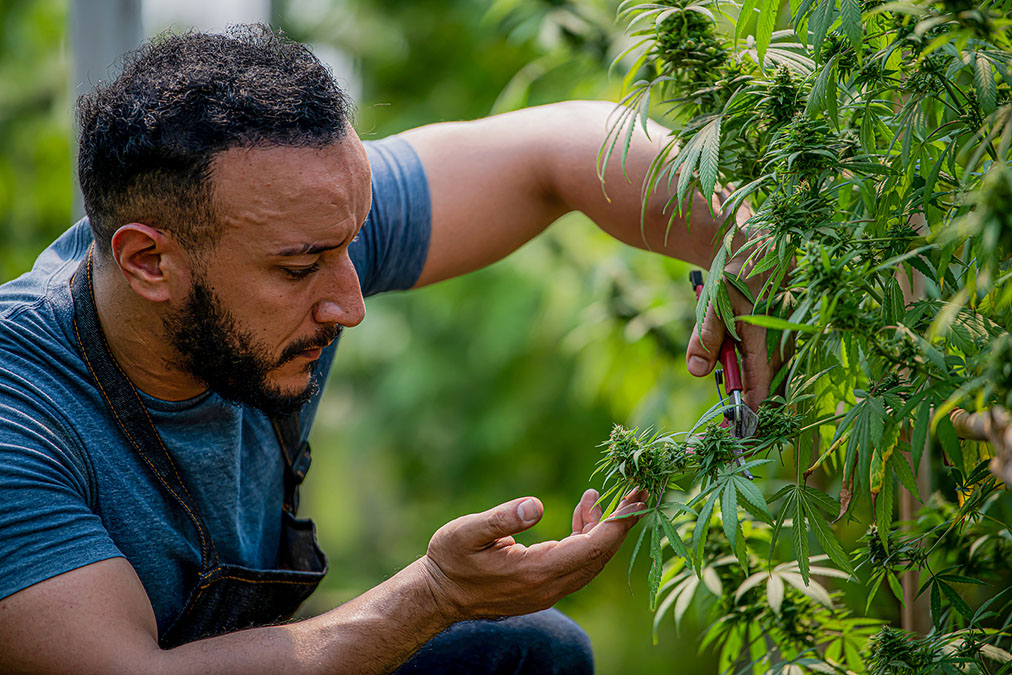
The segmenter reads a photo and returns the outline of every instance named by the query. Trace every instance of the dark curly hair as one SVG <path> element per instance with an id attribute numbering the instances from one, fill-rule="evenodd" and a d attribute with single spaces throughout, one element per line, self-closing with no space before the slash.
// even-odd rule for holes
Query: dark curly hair
<path id="1" fill-rule="evenodd" d="M 262 24 L 234 26 L 223 34 L 195 32 L 160 35 L 123 57 L 123 74 L 77 99 L 80 140 L 78 171 L 85 207 L 99 252 L 108 253 L 112 234 L 123 224 L 139 221 L 172 234 L 192 252 L 214 243 L 221 230 L 213 199 L 213 161 L 216 154 L 229 148 L 268 145 L 324 147 L 342 139 L 351 120 L 352 105 L 327 68 L 307 48 Z"/>

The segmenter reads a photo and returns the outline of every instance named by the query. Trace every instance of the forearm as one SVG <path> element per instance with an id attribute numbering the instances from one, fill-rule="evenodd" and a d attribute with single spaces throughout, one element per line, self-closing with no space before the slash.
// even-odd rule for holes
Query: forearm
<path id="1" fill-rule="evenodd" d="M 691 191 L 691 223 L 678 213 L 678 207 L 671 198 L 678 181 L 662 180 L 653 192 L 645 210 L 642 201 L 644 180 L 655 157 L 668 140 L 668 130 L 648 119 L 649 138 L 638 122 L 623 163 L 623 137 L 619 138 L 608 161 L 603 184 L 596 170 L 598 155 L 605 142 L 607 130 L 617 117 L 616 104 L 606 102 L 580 101 L 542 108 L 546 126 L 552 130 L 552 144 L 544 146 L 545 181 L 558 203 L 560 211 L 581 211 L 605 231 L 627 244 L 661 253 L 707 267 L 712 260 L 721 219 L 718 201 L 713 203 L 713 213 L 699 191 Z"/>
<path id="2" fill-rule="evenodd" d="M 48 673 L 52 672 L 177 674 L 196 673 L 380 673 L 392 671 L 422 645 L 457 618 L 452 610 L 433 593 L 431 563 L 425 556 L 391 578 L 344 605 L 312 619 L 276 626 L 250 629 L 194 642 L 167 651 L 158 648 L 155 616 L 139 579 L 125 559 L 115 558 L 79 568 L 30 587 L 0 601 L 0 672 Z"/>
<path id="3" fill-rule="evenodd" d="M 364 673 L 384 673 L 392 671 L 420 647 L 451 623 L 435 601 L 427 582 L 424 558 L 417 561 L 383 583 L 339 607 L 317 617 L 285 625 L 246 630 L 188 644 L 159 654 L 159 671 L 169 673 Z"/>
<path id="4" fill-rule="evenodd" d="M 568 102 L 521 110 L 474 121 L 435 124 L 405 132 L 401 135 L 413 146 L 425 169 L 431 200 L 432 225 L 429 252 L 418 286 L 477 270 L 510 254 L 568 211 L 582 211 L 606 231 L 623 242 L 707 266 L 715 250 L 714 237 L 720 227 L 702 196 L 694 193 L 690 228 L 682 216 L 670 217 L 677 206 L 664 207 L 671 195 L 666 180 L 650 201 L 641 228 L 642 186 L 649 167 L 667 138 L 667 129 L 649 121 L 650 137 L 637 127 L 623 165 L 621 141 L 609 163 L 603 188 L 597 172 L 597 156 L 606 139 L 610 116 L 617 110 L 615 104 L 606 102 Z"/>

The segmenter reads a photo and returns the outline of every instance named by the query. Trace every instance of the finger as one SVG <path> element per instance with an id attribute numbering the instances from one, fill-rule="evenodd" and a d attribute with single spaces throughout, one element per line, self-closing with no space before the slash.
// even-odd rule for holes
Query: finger
<path id="1" fill-rule="evenodd" d="M 544 555 L 543 565 L 553 571 L 555 575 L 564 575 L 589 566 L 596 573 L 611 558 L 621 545 L 628 533 L 639 519 L 639 515 L 615 519 L 615 516 L 626 515 L 647 508 L 643 502 L 631 502 L 616 511 L 612 517 L 603 521 L 587 533 L 570 536 L 558 542 L 553 542 L 545 546 L 536 544 L 530 548 L 530 552 Z"/>
<path id="2" fill-rule="evenodd" d="M 630 508 L 634 505 L 641 505 L 646 503 L 649 498 L 647 491 L 637 488 L 624 497 L 614 512 L 604 521 L 607 522 L 613 519 L 619 519 L 628 520 L 628 518 L 624 517 L 641 509 Z M 638 515 L 633 521 L 634 524 L 638 519 Z"/>
<path id="3" fill-rule="evenodd" d="M 720 349 L 725 333 L 725 328 L 722 321 L 717 317 L 712 304 L 708 307 L 701 329 L 697 323 L 693 329 L 686 353 L 687 368 L 692 375 L 699 377 L 709 374 L 713 369 L 718 359 Z"/>
<path id="4" fill-rule="evenodd" d="M 449 526 L 453 530 L 446 534 L 463 550 L 481 550 L 500 539 L 529 529 L 540 520 L 543 514 L 543 504 L 535 497 L 524 497 L 512 500 L 481 513 L 464 516 L 453 521 Z"/>
<path id="5" fill-rule="evenodd" d="M 742 356 L 743 396 L 747 405 L 754 410 L 758 410 L 759 406 L 769 395 L 772 378 L 777 367 L 768 356 L 766 345 L 766 331 L 756 326 L 741 325 L 740 331 L 741 341 L 739 345 L 739 350 Z"/>
<path id="6" fill-rule="evenodd" d="M 583 494 L 579 502 L 574 510 L 572 525 L 572 533 L 580 533 L 589 525 L 596 524 L 596 521 L 600 519 L 600 506 L 594 507 L 599 495 L 597 491 L 593 489 L 588 489 Z M 596 520 L 593 518 L 593 511 L 596 508 L 598 514 Z"/>
<path id="7" fill-rule="evenodd" d="M 588 532 L 600 523 L 602 515 L 602 509 L 599 503 L 592 504 L 592 506 L 584 528 L 582 532 Z"/>
<path id="8" fill-rule="evenodd" d="M 649 494 L 646 490 L 636 487 L 623 498 L 623 503 L 628 502 L 641 501 L 645 502 L 648 500 Z"/>

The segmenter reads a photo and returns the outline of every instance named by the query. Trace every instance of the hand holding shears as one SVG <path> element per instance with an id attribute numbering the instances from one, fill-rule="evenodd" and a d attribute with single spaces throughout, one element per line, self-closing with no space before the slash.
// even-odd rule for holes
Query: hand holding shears
<path id="1" fill-rule="evenodd" d="M 730 428 L 733 435 L 739 438 L 748 438 L 755 432 L 758 422 L 758 416 L 743 400 L 743 384 L 737 349 L 738 343 L 729 335 L 725 334 L 723 341 L 720 346 L 718 360 L 718 368 L 714 371 L 720 400 L 728 406 L 724 412 L 724 419 L 720 426 L 724 428 Z M 703 287 L 703 279 L 701 271 L 691 271 L 690 281 L 696 293 L 697 301 L 699 301 Z M 751 480 L 752 476 L 746 469 L 743 474 Z M 720 392 L 723 384 L 725 393 Z M 740 464 L 741 458 L 735 461 Z"/>

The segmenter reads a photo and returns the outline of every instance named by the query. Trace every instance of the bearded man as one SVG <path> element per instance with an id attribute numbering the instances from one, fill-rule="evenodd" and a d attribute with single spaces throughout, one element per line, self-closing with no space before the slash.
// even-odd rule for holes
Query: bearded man
<path id="1" fill-rule="evenodd" d="M 544 508 L 535 497 L 523 497 L 453 521 L 435 532 L 426 554 L 378 586 L 321 616 L 285 624 L 327 571 L 311 522 L 297 518 L 298 488 L 309 466 L 307 438 L 341 332 L 364 320 L 364 295 L 423 286 L 482 267 L 510 253 L 566 212 L 578 209 L 625 242 L 707 265 L 717 227 L 698 196 L 691 236 L 665 236 L 669 221 L 659 194 L 641 233 L 639 184 L 609 173 L 606 200 L 594 168 L 611 103 L 564 103 L 471 122 L 428 126 L 377 142 L 362 143 L 349 123 L 350 105 L 328 71 L 308 50 L 260 25 L 158 38 L 127 57 L 122 75 L 79 100 L 79 174 L 87 215 L 41 254 L 32 271 L 0 289 L 0 670 L 58 672 L 422 672 L 589 672 L 593 666 L 586 635 L 551 605 L 590 581 L 619 547 L 646 495 L 628 494 L 614 517 L 603 521 L 592 490 L 579 500 L 569 538 L 524 547 L 511 537 L 538 522 Z M 754 408 L 769 383 L 761 333 L 746 331 L 747 398 Z M 701 375 L 712 368 L 723 333 L 712 318 L 689 348 L 690 370 Z M 625 162 L 631 175 L 642 178 L 658 146 L 638 132 Z"/>

